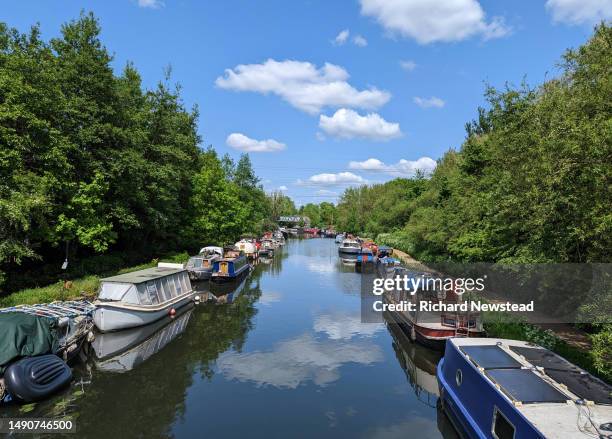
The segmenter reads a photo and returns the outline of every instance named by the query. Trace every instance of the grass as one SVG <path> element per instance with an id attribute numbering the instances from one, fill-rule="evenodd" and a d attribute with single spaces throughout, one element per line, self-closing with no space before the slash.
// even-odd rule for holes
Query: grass
<path id="1" fill-rule="evenodd" d="M 7 296 L 0 298 L 0 308 L 25 304 L 47 303 L 58 300 L 88 299 L 91 300 L 96 297 L 100 282 L 100 276 L 96 275 L 89 275 L 68 282 L 60 281 L 56 283 L 42 287 L 22 289 Z M 159 261 L 182 263 L 186 261 L 189 256 L 186 252 L 182 252 L 165 256 L 159 259 L 155 259 L 150 262 L 143 264 L 122 269 L 113 274 L 120 274 L 139 270 L 156 266 Z"/>

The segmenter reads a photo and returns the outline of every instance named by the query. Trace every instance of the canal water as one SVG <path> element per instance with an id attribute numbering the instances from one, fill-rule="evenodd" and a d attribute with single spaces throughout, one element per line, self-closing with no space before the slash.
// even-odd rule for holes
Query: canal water
<path id="1" fill-rule="evenodd" d="M 446 417 L 437 406 L 436 366 L 440 355 L 412 342 L 395 326 L 378 323 L 360 323 L 360 275 L 354 268 L 339 261 L 334 239 L 290 239 L 273 260 L 260 262 L 249 276 L 236 284 L 213 288 L 208 283 L 197 285 L 203 298 L 214 295 L 216 303 L 200 304 L 154 326 L 119 333 L 99 335 L 87 352 L 87 358 L 75 367 L 75 383 L 64 393 L 40 404 L 9 408 L 3 416 L 53 417 L 70 416 L 76 420 L 78 437 L 93 438 L 124 437 L 291 437 L 452 438 L 456 437 Z"/>

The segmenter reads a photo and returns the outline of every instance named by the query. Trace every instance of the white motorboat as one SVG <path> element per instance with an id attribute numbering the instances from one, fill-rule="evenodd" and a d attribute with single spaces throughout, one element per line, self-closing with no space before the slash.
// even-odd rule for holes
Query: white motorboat
<path id="1" fill-rule="evenodd" d="M 337 244 L 341 244 L 344 239 L 345 239 L 345 235 L 343 234 L 339 234 L 335 236 L 335 241 Z"/>
<path id="2" fill-rule="evenodd" d="M 96 309 L 93 316 L 96 327 L 103 332 L 114 331 L 146 325 L 156 321 L 168 315 L 189 303 L 193 300 L 193 292 L 187 271 L 179 264 L 170 264 L 160 263 L 158 267 L 146 269 L 102 279 L 98 299 L 94 303 Z"/>

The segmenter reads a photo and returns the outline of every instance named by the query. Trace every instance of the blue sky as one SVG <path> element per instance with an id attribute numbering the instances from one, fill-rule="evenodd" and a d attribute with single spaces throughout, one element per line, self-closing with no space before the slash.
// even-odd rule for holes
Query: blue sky
<path id="1" fill-rule="evenodd" d="M 201 112 L 199 128 L 205 146 L 211 144 L 220 152 L 238 157 L 242 150 L 270 150 L 250 153 L 256 171 L 268 191 L 281 188 L 299 204 L 331 200 L 351 183 L 386 181 L 398 175 L 410 175 L 416 168 L 430 170 L 447 149 L 459 147 L 464 137 L 464 123 L 475 117 L 477 107 L 484 104 L 483 93 L 485 82 L 500 88 L 506 81 L 517 85 L 524 77 L 532 86 L 558 73 L 556 66 L 566 48 L 580 45 L 591 35 L 593 22 L 612 19 L 612 3 L 608 0 L 434 0 L 290 0 L 226 0 L 222 1 L 158 0 L 27 1 L 5 2 L 0 11 L 0 20 L 23 31 L 39 21 L 45 39 L 58 35 L 61 24 L 78 16 L 81 9 L 93 11 L 102 24 L 104 44 L 115 57 L 112 65 L 119 72 L 129 59 L 142 74 L 145 87 L 153 87 L 162 78 L 164 66 L 172 65 L 173 80 L 181 84 L 186 105 L 198 104 Z"/>

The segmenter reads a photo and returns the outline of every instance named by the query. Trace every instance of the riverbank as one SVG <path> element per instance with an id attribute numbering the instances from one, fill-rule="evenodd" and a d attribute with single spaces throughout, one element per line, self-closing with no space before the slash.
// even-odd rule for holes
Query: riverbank
<path id="1" fill-rule="evenodd" d="M 574 326 L 567 324 L 547 324 L 539 323 L 540 319 L 527 313 L 517 317 L 508 313 L 490 312 L 483 313 L 485 329 L 488 336 L 533 342 L 551 350 L 608 382 L 612 382 L 612 367 L 607 359 L 605 340 L 594 339 L 591 335 Z M 401 250 L 394 248 L 393 255 L 407 266 L 422 271 L 432 271 L 427 266 Z"/>
<path id="2" fill-rule="evenodd" d="M 28 304 L 47 303 L 59 300 L 63 300 L 84 299 L 93 300 L 96 296 L 101 278 L 108 277 L 105 275 L 90 275 L 70 280 L 62 280 L 44 287 L 28 288 L 17 291 L 4 297 L 0 297 L 0 308 Z M 135 271 L 156 266 L 158 262 L 169 262 L 184 263 L 190 256 L 185 252 L 173 254 L 164 256 L 146 263 L 121 269 L 107 274 L 108 276 L 118 274 Z"/>

